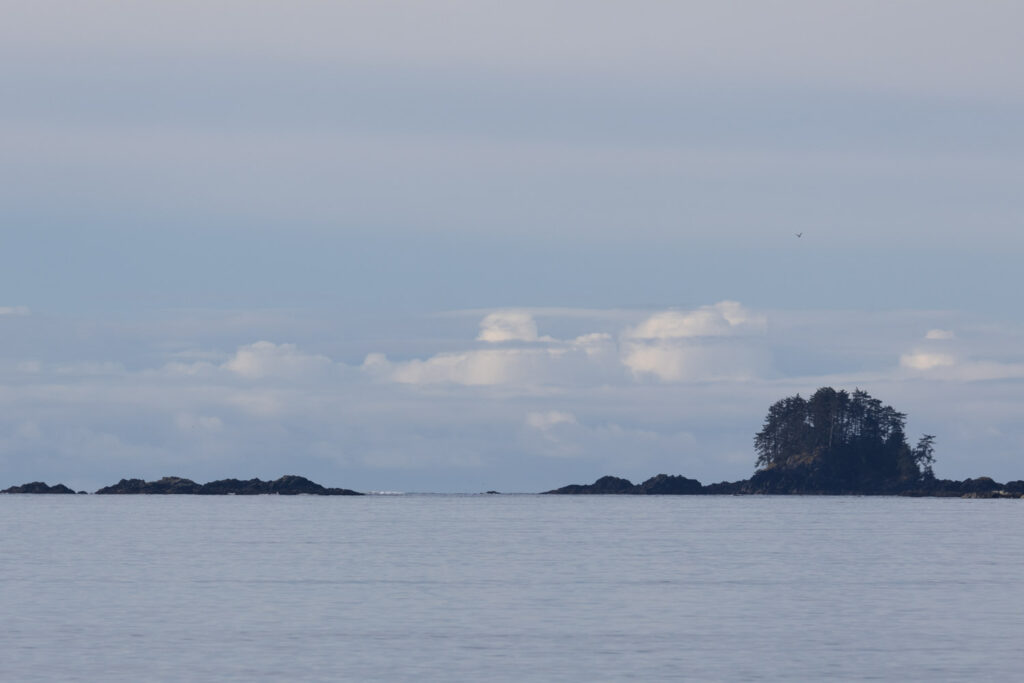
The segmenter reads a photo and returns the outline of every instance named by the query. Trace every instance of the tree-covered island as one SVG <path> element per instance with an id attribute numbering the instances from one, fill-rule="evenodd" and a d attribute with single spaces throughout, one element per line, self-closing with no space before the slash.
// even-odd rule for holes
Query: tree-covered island
<path id="1" fill-rule="evenodd" d="M 798 395 L 779 400 L 770 407 L 762 428 L 754 437 L 758 473 L 762 480 L 773 480 L 785 486 L 825 492 L 898 492 L 909 488 L 916 488 L 933 480 L 934 435 L 923 435 L 913 449 L 908 443 L 905 433 L 906 415 L 859 389 L 851 393 L 823 386 L 807 400 Z"/>
<path id="2" fill-rule="evenodd" d="M 905 433 L 906 415 L 859 389 L 849 392 L 823 386 L 806 399 L 799 395 L 783 398 L 770 407 L 761 430 L 755 435 L 756 469 L 750 479 L 706 485 L 682 476 L 658 475 L 638 485 L 618 477 L 603 477 L 590 485 L 570 485 L 547 493 L 577 494 L 596 493 L 640 494 L 789 494 L 1005 497 L 1024 497 L 1024 481 L 1019 480 L 1001 484 L 987 477 L 957 481 L 936 479 L 933 472 L 935 436 L 923 434 L 912 447 Z"/>

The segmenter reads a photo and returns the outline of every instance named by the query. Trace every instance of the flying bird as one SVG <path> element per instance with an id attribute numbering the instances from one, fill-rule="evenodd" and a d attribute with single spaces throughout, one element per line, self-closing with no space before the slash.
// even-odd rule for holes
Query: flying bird
<path id="1" fill-rule="evenodd" d="M 795 233 L 795 234 L 797 238 L 801 238 L 803 233 L 801 232 L 800 232 Z"/>

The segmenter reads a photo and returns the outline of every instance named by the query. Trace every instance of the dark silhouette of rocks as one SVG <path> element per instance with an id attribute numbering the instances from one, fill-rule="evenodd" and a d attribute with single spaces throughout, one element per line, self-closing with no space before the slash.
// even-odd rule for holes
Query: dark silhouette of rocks
<path id="1" fill-rule="evenodd" d="M 591 485 L 570 485 L 545 493 L 560 494 L 630 494 L 635 493 L 635 486 L 629 480 L 612 476 L 605 476 L 600 478 Z"/>
<path id="2" fill-rule="evenodd" d="M 157 481 L 147 482 L 141 479 L 121 479 L 117 484 L 99 489 L 96 493 L 101 494 L 198 494 L 202 487 L 192 480 L 176 477 L 165 477 Z"/>
<path id="3" fill-rule="evenodd" d="M 176 494 L 199 495 L 262 495 L 267 494 L 290 495 L 364 495 L 356 491 L 340 488 L 328 488 L 303 477 L 295 475 L 285 475 L 274 481 L 226 479 L 213 481 L 201 485 L 189 479 L 177 477 L 166 477 L 150 483 L 140 479 L 122 479 L 116 484 L 99 489 L 96 494 Z"/>
<path id="4" fill-rule="evenodd" d="M 954 497 L 971 498 L 1024 498 L 1024 482 L 1017 480 L 1002 484 L 987 477 L 981 477 L 962 481 L 937 479 L 928 482 L 923 486 L 902 491 L 899 495 L 916 496 Z"/>
<path id="5" fill-rule="evenodd" d="M 1024 498 L 1024 481 L 1017 480 L 1002 484 L 987 477 L 982 477 L 960 481 L 939 479 L 905 482 L 889 482 L 876 487 L 857 489 L 808 478 L 806 471 L 796 468 L 787 470 L 765 470 L 756 472 L 750 479 L 733 482 L 721 482 L 702 486 L 698 480 L 660 474 L 636 486 L 628 480 L 606 475 L 590 485 L 570 485 L 544 493 L 551 494 L 623 494 L 646 495 L 892 495 L 914 497 L 1007 498 Z"/>
<path id="6" fill-rule="evenodd" d="M 23 494 L 75 494 L 74 490 L 62 484 L 57 484 L 53 486 L 49 486 L 43 482 L 32 482 L 17 486 L 12 486 L 0 492 L 0 493 Z"/>
<path id="7" fill-rule="evenodd" d="M 636 486 L 635 493 L 653 495 L 693 495 L 702 493 L 702 485 L 698 480 L 676 475 L 659 474 Z"/>
<path id="8" fill-rule="evenodd" d="M 702 487 L 699 481 L 676 475 L 659 474 L 636 486 L 627 479 L 610 476 L 602 477 L 590 485 L 571 485 L 547 492 L 551 494 L 611 494 L 634 495 L 693 495 L 702 493 Z"/>

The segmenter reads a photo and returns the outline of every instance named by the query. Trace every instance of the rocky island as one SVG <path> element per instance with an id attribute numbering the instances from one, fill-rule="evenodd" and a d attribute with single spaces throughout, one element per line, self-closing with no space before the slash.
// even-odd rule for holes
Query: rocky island
<path id="1" fill-rule="evenodd" d="M 74 490 L 61 483 L 50 486 L 43 482 L 32 482 L 17 486 L 13 486 L 0 491 L 0 493 L 29 494 L 76 494 Z"/>
<path id="2" fill-rule="evenodd" d="M 189 479 L 178 477 L 165 477 L 159 480 L 147 482 L 141 479 L 122 479 L 116 484 L 99 489 L 95 494 L 148 494 L 171 495 L 264 495 L 268 494 L 287 495 L 318 495 L 325 496 L 364 495 L 359 492 L 342 488 L 328 488 L 298 475 L 286 475 L 272 481 L 264 481 L 257 478 L 248 480 L 224 479 L 201 484 Z M 75 493 L 71 489 L 61 484 L 50 487 L 40 481 L 6 489 L 1 493 Z"/>
<path id="3" fill-rule="evenodd" d="M 755 436 L 756 470 L 748 480 L 703 485 L 695 479 L 660 474 L 639 484 L 608 475 L 588 485 L 571 485 L 545 492 L 551 494 L 703 495 L 716 494 L 827 495 L 886 495 L 985 498 L 1024 498 L 1024 481 L 1018 480 L 1002 483 L 983 477 L 960 481 L 935 478 L 933 471 L 934 435 L 923 435 L 913 448 L 905 438 L 905 415 L 858 389 L 851 393 L 823 386 L 807 400 L 798 395 L 782 399 L 771 406 L 762 428 Z"/>

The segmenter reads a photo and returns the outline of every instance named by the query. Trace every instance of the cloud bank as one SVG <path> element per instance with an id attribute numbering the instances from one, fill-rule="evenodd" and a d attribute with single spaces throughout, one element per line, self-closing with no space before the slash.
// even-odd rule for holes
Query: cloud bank
<path id="1" fill-rule="evenodd" d="M 55 340 L 48 322 L 20 316 L 15 327 L 37 330 L 36 356 L 7 352 L 0 360 L 0 466 L 14 479 L 66 479 L 87 488 L 118 476 L 276 476 L 293 470 L 362 489 L 449 490 L 538 489 L 612 473 L 639 479 L 663 470 L 712 481 L 748 476 L 754 464 L 750 441 L 771 401 L 827 384 L 867 390 L 910 414 L 910 430 L 940 434 L 939 473 L 951 476 L 1019 476 L 1024 430 L 1019 425 L 1024 364 L 1019 341 L 1024 332 L 1009 325 L 925 312 L 892 314 L 756 311 L 729 301 L 691 309 L 622 312 L 506 309 L 478 313 L 478 333 L 464 334 L 463 315 L 426 320 L 422 338 L 411 331 L 401 351 L 368 349 L 360 343 L 326 343 L 320 324 L 306 329 L 301 322 L 249 316 L 246 323 L 225 322 L 224 330 L 260 341 L 242 341 L 225 350 L 209 339 L 167 341 L 166 330 L 192 329 L 181 322 L 161 322 L 127 345 L 120 325 L 99 334 L 106 344 L 86 354 L 72 345 L 45 346 Z M 267 341 L 271 328 L 293 336 L 291 341 Z M 340 340 L 356 322 L 347 319 L 334 330 Z M 452 331 L 437 339 L 438 324 Z"/>

